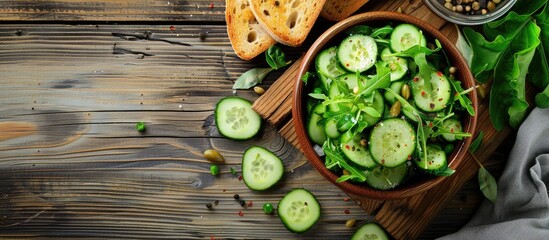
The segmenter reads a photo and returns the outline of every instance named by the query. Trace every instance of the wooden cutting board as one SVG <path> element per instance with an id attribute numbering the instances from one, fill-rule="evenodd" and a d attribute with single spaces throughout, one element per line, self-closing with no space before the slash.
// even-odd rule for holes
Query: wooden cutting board
<path id="1" fill-rule="evenodd" d="M 471 155 L 466 155 L 464 162 L 456 170 L 455 174 L 447 178 L 437 186 L 421 194 L 404 199 L 389 201 L 381 201 L 350 195 L 364 210 L 370 214 L 375 215 L 375 219 L 396 239 L 416 239 L 444 207 L 449 200 L 454 196 L 467 181 L 477 173 L 479 166 Z M 295 78 L 301 59 L 299 59 L 276 81 L 270 87 L 253 105 L 253 109 L 257 111 L 263 119 L 279 128 L 279 133 L 297 148 L 300 148 L 295 132 L 293 122 L 291 118 L 292 92 Z M 423 19 L 438 29 L 455 42 L 457 38 L 456 25 L 447 22 L 434 14 L 420 1 L 381 1 L 376 5 L 366 6 L 372 10 L 399 11 Z M 477 132 L 483 131 L 485 135 L 482 148 L 474 155 L 482 162 L 487 159 L 510 133 L 510 128 L 499 132 L 492 127 L 489 117 L 487 99 L 480 99 L 478 113 Z"/>

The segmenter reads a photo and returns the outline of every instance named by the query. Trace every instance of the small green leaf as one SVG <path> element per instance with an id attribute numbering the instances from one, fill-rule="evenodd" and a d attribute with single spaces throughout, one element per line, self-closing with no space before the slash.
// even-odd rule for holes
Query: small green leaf
<path id="1" fill-rule="evenodd" d="M 478 178 L 480 189 L 485 197 L 492 202 L 496 202 L 495 201 L 497 197 L 497 184 L 495 178 L 483 167 L 481 167 L 478 172 Z"/>
<path id="2" fill-rule="evenodd" d="M 362 111 L 373 117 L 381 117 L 381 115 L 378 111 L 371 107 L 364 107 L 360 109 Z"/>
<path id="3" fill-rule="evenodd" d="M 372 32 L 373 31 L 372 28 L 366 25 L 357 25 L 347 30 L 345 33 L 349 35 L 360 34 L 366 35 L 370 35 Z"/>
<path id="4" fill-rule="evenodd" d="M 378 38 L 384 38 L 393 31 L 393 27 L 392 27 L 389 25 L 379 28 L 373 29 L 372 33 L 369 35 L 374 38 L 380 37 Z"/>
<path id="5" fill-rule="evenodd" d="M 290 63 L 285 61 L 285 54 L 282 50 L 281 48 L 276 45 L 273 45 L 267 50 L 265 54 L 266 56 L 266 60 L 270 67 L 276 70 L 277 70 L 288 65 Z"/>
<path id="6" fill-rule="evenodd" d="M 236 170 L 232 167 L 230 167 L 230 171 L 232 175 L 236 175 Z"/>
<path id="7" fill-rule="evenodd" d="M 480 147 L 483 140 L 484 134 L 484 132 L 482 131 L 480 131 L 476 138 L 473 140 L 469 148 L 469 150 L 471 153 L 475 153 Z"/>
<path id="8" fill-rule="evenodd" d="M 455 173 L 455 170 L 448 167 L 445 167 L 447 168 L 443 168 L 445 169 L 437 172 L 433 172 L 432 174 L 438 176 L 450 176 Z"/>
<path id="9" fill-rule="evenodd" d="M 461 86 L 461 82 L 456 80 L 450 79 L 449 80 L 449 81 L 453 88 L 455 92 L 454 97 L 454 99 L 459 101 L 460 105 L 467 110 L 467 111 L 471 116 L 475 116 L 475 112 L 473 107 L 472 102 L 467 95 L 461 94 L 460 93 L 464 92 L 464 90 Z"/>
<path id="10" fill-rule="evenodd" d="M 269 73 L 274 69 L 272 68 L 254 68 L 249 70 L 240 76 L 235 82 L 232 88 L 235 89 L 248 89 L 262 82 L 265 77 Z"/>
<path id="11" fill-rule="evenodd" d="M 303 84 L 307 85 L 310 78 L 314 78 L 315 76 L 314 74 L 308 71 L 301 77 L 301 80 L 305 83 Z"/>
<path id="12" fill-rule="evenodd" d="M 329 99 L 325 94 L 321 93 L 310 93 L 307 95 L 315 99 L 322 100 L 327 100 Z"/>

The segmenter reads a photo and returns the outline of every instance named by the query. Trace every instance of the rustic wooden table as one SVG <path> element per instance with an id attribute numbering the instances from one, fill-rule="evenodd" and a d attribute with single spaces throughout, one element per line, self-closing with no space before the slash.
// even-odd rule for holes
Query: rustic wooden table
<path id="1" fill-rule="evenodd" d="M 116 238 L 145 239 L 168 238 L 182 239 L 267 238 L 296 239 L 346 239 L 357 229 L 344 227 L 347 219 L 356 218 L 359 225 L 374 218 L 314 170 L 299 151 L 280 136 L 274 127 L 268 126 L 260 137 L 250 141 L 236 142 L 220 137 L 213 123 L 213 109 L 220 98 L 235 94 L 254 101 L 258 96 L 251 90 L 232 92 L 232 82 L 250 68 L 267 65 L 262 57 L 246 63 L 235 56 L 228 40 L 224 23 L 224 1 L 199 0 L 129 1 L 99 0 L 82 1 L 74 0 L 0 1 L 0 238 Z M 468 181 L 458 193 L 449 197 L 442 210 L 437 209 L 422 223 L 402 233 L 391 231 L 397 238 L 430 239 L 456 231 L 471 217 L 482 198 L 475 181 Z M 305 187 L 316 195 L 322 206 L 322 217 L 314 229 L 303 235 L 292 234 L 284 228 L 278 217 L 264 214 L 261 207 L 265 202 L 276 203 L 286 192 L 295 187 Z M 261 193 L 250 191 L 239 178 L 241 157 L 244 149 L 254 144 L 261 145 L 273 151 L 284 160 L 287 173 L 276 189 Z M 376 9 L 396 10 L 399 6 L 407 13 L 431 20 L 439 29 L 454 27 L 438 18 L 432 18 L 419 0 L 406 1 L 383 1 L 368 3 L 360 12 Z M 481 157 L 497 174 L 503 165 L 509 141 L 501 154 L 491 154 L 503 140 L 497 138 Z M 203 158 L 202 151 L 212 148 L 219 150 L 227 159 L 218 177 L 209 173 L 210 163 Z M 306 43 L 300 48 L 282 47 L 290 59 L 296 59 L 319 33 L 333 23 L 320 20 Z M 281 71 L 270 75 L 261 85 L 266 89 L 281 75 Z M 141 134 L 134 129 L 137 121 L 146 122 L 147 131 Z M 237 193 L 248 205 L 242 208 L 232 197 Z M 508 130 L 492 136 L 502 138 L 508 135 Z M 228 171 L 231 167 L 238 170 L 235 176 Z M 212 209 L 205 208 L 208 203 L 214 204 Z"/>

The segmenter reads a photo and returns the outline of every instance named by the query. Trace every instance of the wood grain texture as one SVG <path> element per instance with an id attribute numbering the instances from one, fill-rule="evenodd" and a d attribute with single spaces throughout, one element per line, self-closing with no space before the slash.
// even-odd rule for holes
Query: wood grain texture
<path id="1" fill-rule="evenodd" d="M 0 19 L 6 21 L 114 21 L 118 22 L 123 21 L 156 21 L 195 22 L 199 21 L 220 22 L 224 22 L 225 1 L 215 0 L 193 0 L 189 1 L 183 0 L 126 0 L 122 1 L 118 0 L 44 0 L 36 1 L 14 0 L 3 0 L 0 6 Z"/>
<path id="2" fill-rule="evenodd" d="M 164 26 L 108 25 L 21 25 L 0 25 L 0 120 L 2 132 L 21 132 L 22 127 L 5 129 L 12 123 L 35 127 L 33 131 L 0 141 L 0 238 L 17 238 L 36 237 L 43 238 L 78 237 L 147 239 L 156 238 L 200 239 L 209 238 L 265 238 L 306 239 L 348 237 L 354 232 L 343 225 L 348 218 L 358 218 L 359 223 L 371 218 L 353 201 L 344 201 L 346 195 L 321 177 L 306 161 L 299 151 L 282 138 L 273 127 L 267 126 L 260 137 L 246 142 L 236 142 L 220 137 L 213 122 L 213 109 L 220 98 L 234 94 L 231 88 L 233 81 L 246 70 L 266 63 L 259 59 L 256 63 L 240 61 L 233 53 L 223 26 L 176 26 L 180 31 L 172 32 Z M 304 186 L 316 195 L 323 206 L 323 217 L 313 231 L 303 236 L 293 234 L 286 230 L 276 216 L 265 215 L 260 206 L 267 201 L 275 204 L 288 190 Z M 284 180 L 274 189 L 264 193 L 252 192 L 228 170 L 232 167 L 239 171 L 243 150 L 254 144 L 265 146 L 283 159 L 286 169 Z M 202 156 L 203 151 L 210 148 L 217 149 L 225 156 L 226 163 L 220 166 L 222 174 L 216 178 L 209 173 L 210 164 Z M 242 208 L 232 197 L 236 192 L 245 200 L 253 202 L 253 206 Z M 254 101 L 258 96 L 251 90 L 239 90 L 235 94 Z M 141 135 L 134 129 L 137 121 L 146 121 L 147 131 Z M 272 73 L 263 84 L 269 85 L 282 73 Z M 210 211 L 204 206 L 216 200 L 220 203 Z M 201 32 L 207 32 L 206 37 L 199 37 Z"/>

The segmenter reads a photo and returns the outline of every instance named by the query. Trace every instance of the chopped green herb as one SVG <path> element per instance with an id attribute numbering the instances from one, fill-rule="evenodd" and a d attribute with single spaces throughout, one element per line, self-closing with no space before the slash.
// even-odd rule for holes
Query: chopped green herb
<path id="1" fill-rule="evenodd" d="M 232 167 L 230 167 L 230 171 L 232 175 L 236 175 L 236 170 Z"/>
<path id="2" fill-rule="evenodd" d="M 484 132 L 482 131 L 480 131 L 476 138 L 473 140 L 469 148 L 469 150 L 471 153 L 475 153 L 480 147 L 484 136 Z"/>

